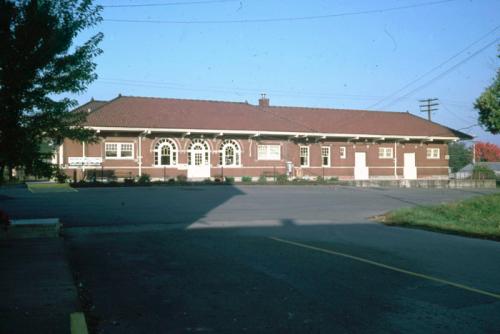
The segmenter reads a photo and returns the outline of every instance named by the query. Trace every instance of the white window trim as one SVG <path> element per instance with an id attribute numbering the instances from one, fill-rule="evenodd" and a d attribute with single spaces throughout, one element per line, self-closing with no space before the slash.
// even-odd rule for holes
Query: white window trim
<path id="1" fill-rule="evenodd" d="M 277 161 L 281 160 L 281 145 L 277 144 L 261 144 L 257 145 L 257 160 L 266 161 Z M 269 155 L 271 145 L 279 148 L 279 153 L 278 157 L 270 157 L 270 153 Z M 265 148 L 266 146 L 266 151 L 265 156 L 263 156 L 260 154 L 260 150 L 259 148 L 264 146 Z"/>
<path id="2" fill-rule="evenodd" d="M 341 159 L 347 159 L 347 148 L 346 146 L 342 146 L 339 148 L 340 158 Z"/>
<path id="3" fill-rule="evenodd" d="M 222 164 L 219 166 L 228 168 L 237 167 L 241 167 L 242 165 L 242 151 L 240 146 L 238 142 L 233 140 L 229 140 L 227 141 L 223 141 L 223 142 L 219 151 L 219 154 L 223 155 L 222 156 Z M 226 163 L 226 147 L 228 146 L 232 146 L 234 151 L 234 157 L 238 156 L 238 164 L 234 164 L 228 165 Z"/>
<path id="4" fill-rule="evenodd" d="M 393 148 L 391 147 L 379 147 L 379 153 L 378 155 L 379 159 L 393 159 L 394 154 L 393 153 Z M 390 152 L 390 154 L 386 154 L 389 152 Z"/>
<path id="5" fill-rule="evenodd" d="M 299 146 L 299 159 L 303 158 L 302 157 L 302 149 L 306 149 L 307 150 L 307 154 L 305 164 L 300 164 L 301 167 L 309 167 L 310 165 L 310 151 L 309 146 Z"/>
<path id="6" fill-rule="evenodd" d="M 104 159 L 109 160 L 134 160 L 135 154 L 135 146 L 133 142 L 105 142 L 104 153 Z M 106 146 L 109 144 L 116 144 L 117 146 L 117 156 L 115 157 L 108 157 L 106 154 L 107 151 Z M 122 149 L 122 145 L 131 145 L 132 147 L 132 153 L 130 157 L 122 157 L 121 155 Z"/>
<path id="7" fill-rule="evenodd" d="M 440 148 L 427 148 L 427 153 L 426 151 L 427 157 L 427 159 L 433 159 L 435 160 L 440 159 Z M 434 152 L 437 152 L 437 156 L 434 155 Z"/>
<path id="8" fill-rule="evenodd" d="M 331 165 L 331 150 L 330 146 L 321 146 L 321 161 L 322 167 L 330 167 Z M 323 158 L 327 155 L 323 155 L 323 149 L 327 149 L 328 153 L 328 163 L 326 166 L 323 162 Z"/>
<path id="9" fill-rule="evenodd" d="M 179 150 L 178 149 L 177 144 L 173 139 L 169 138 L 161 138 L 157 143 L 153 153 L 157 155 L 157 164 L 155 164 L 155 166 L 162 167 L 170 167 L 177 166 L 178 164 L 178 160 L 179 156 L 178 154 Z M 170 164 L 162 164 L 161 161 L 161 150 L 164 146 L 170 146 L 171 162 Z M 173 164 L 172 161 L 176 161 Z"/>

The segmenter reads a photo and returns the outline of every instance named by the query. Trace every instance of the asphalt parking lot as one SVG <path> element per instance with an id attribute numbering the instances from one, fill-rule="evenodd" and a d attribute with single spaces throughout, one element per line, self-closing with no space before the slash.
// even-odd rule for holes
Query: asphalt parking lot
<path id="1" fill-rule="evenodd" d="M 500 243 L 426 231 L 384 226 L 367 219 L 398 207 L 438 203 L 465 198 L 496 190 L 387 189 L 316 186 L 193 186 L 188 187 L 161 187 L 82 189 L 73 193 L 30 193 L 24 189 L 0 190 L 0 207 L 15 218 L 41 217 L 60 217 L 65 226 L 65 244 L 70 267 L 84 288 L 85 298 L 89 301 L 87 317 L 94 331 L 101 333 L 164 333 L 197 332 L 230 333 L 241 332 L 256 333 L 407 332 L 411 333 L 436 332 L 499 333 L 498 318 L 500 311 Z"/>

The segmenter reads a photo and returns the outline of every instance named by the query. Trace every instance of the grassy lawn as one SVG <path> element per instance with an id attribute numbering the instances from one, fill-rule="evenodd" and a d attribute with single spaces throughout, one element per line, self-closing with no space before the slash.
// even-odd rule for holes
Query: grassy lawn
<path id="1" fill-rule="evenodd" d="M 500 193 L 495 194 L 486 195 L 452 203 L 435 206 L 423 206 L 412 208 L 398 209 L 387 214 L 380 220 L 385 224 L 412 227 L 418 227 L 442 232 L 453 233 L 476 237 L 500 240 Z"/>
<path id="2" fill-rule="evenodd" d="M 37 193 L 58 192 L 75 192 L 78 191 L 74 189 L 69 186 L 69 184 L 63 183 L 65 184 L 53 183 L 27 183 L 27 186 L 29 190 L 33 193 Z"/>

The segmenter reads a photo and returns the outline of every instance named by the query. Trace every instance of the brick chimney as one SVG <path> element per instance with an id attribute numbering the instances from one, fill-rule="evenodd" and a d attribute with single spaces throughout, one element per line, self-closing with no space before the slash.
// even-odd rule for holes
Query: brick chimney
<path id="1" fill-rule="evenodd" d="M 261 93 L 261 98 L 259 100 L 259 107 L 269 107 L 270 103 L 269 102 L 269 98 L 267 98 L 265 93 L 263 93 L 262 95 Z"/>

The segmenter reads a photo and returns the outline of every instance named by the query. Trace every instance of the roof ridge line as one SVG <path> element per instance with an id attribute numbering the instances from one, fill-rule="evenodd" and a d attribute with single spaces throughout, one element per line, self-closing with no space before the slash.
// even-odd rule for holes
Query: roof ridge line
<path id="1" fill-rule="evenodd" d="M 246 102 L 232 101 L 214 100 L 206 99 L 202 99 L 182 98 L 160 97 L 137 96 L 131 95 L 120 95 L 122 96 L 118 96 L 118 98 L 135 98 L 142 99 L 163 100 L 168 100 L 189 101 L 202 102 L 219 103 L 238 104 L 249 105 L 253 105 L 245 101 Z"/>

